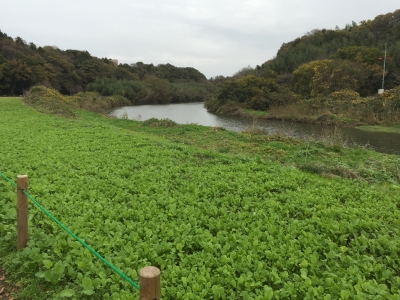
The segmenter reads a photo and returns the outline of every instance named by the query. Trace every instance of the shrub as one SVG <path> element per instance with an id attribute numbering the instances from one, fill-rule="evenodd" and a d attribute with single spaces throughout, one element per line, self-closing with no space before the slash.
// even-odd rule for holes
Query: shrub
<path id="1" fill-rule="evenodd" d="M 169 119 L 162 119 L 152 118 L 143 122 L 144 127 L 145 126 L 154 127 L 165 127 L 163 128 L 176 127 L 177 125 L 177 123 Z"/>
<path id="2" fill-rule="evenodd" d="M 384 92 L 381 96 L 383 99 L 383 104 L 382 102 L 383 107 L 392 111 L 395 113 L 400 113 L 400 86 L 398 86 L 390 90 Z"/>
<path id="3" fill-rule="evenodd" d="M 137 104 L 143 101 L 147 96 L 147 92 L 145 87 L 142 83 L 138 81 L 128 80 L 121 80 L 105 78 L 101 78 L 103 79 L 98 79 L 94 82 L 88 85 L 86 91 L 94 91 L 98 93 L 103 96 L 121 96 L 130 100 L 131 104 Z"/>
<path id="4" fill-rule="evenodd" d="M 30 91 L 26 93 L 24 101 L 29 104 L 30 104 L 40 111 L 53 113 L 58 115 L 62 115 L 68 117 L 75 117 L 76 110 L 81 109 L 101 113 L 105 113 L 118 106 L 129 105 L 130 103 L 127 99 L 121 96 L 104 97 L 94 92 L 80 92 L 73 96 L 62 96 L 57 90 L 40 86 L 34 86 Z"/>
<path id="5" fill-rule="evenodd" d="M 43 86 L 33 86 L 31 90 L 24 94 L 24 101 L 29 104 L 33 105 L 37 110 L 44 112 L 50 112 L 58 115 L 62 115 L 68 117 L 74 117 L 75 115 L 74 110 L 77 109 L 77 104 L 63 96 L 56 90 L 51 88 L 47 88 Z"/>
<path id="6" fill-rule="evenodd" d="M 386 123 L 391 124 L 400 122 L 400 86 L 398 86 L 394 88 L 385 92 L 381 95 L 377 97 L 379 102 L 380 99 L 382 106 L 382 119 L 384 119 Z"/>
<path id="7" fill-rule="evenodd" d="M 326 96 L 320 96 L 309 99 L 307 102 L 310 108 L 317 109 L 325 109 L 331 111 L 335 113 L 346 112 L 352 109 L 353 103 L 355 101 L 359 101 L 360 97 L 358 93 L 350 90 L 340 90 L 332 93 Z"/>

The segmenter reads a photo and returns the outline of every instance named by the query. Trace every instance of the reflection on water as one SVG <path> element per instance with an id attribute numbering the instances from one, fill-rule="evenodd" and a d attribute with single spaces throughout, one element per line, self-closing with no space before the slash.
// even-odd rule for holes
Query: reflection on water
<path id="1" fill-rule="evenodd" d="M 319 137 L 323 135 L 333 135 L 335 130 L 339 130 L 343 140 L 350 144 L 367 145 L 371 148 L 377 151 L 394 154 L 400 154 L 400 134 L 393 133 L 373 132 L 364 131 L 354 128 L 343 128 L 337 129 L 327 126 L 270 120 L 240 118 L 236 117 L 218 116 L 210 113 L 203 107 L 203 103 L 185 103 L 183 104 L 155 105 L 127 106 L 116 109 L 111 114 L 117 117 L 121 117 L 126 114 L 128 119 L 139 120 L 143 121 L 152 118 L 163 119 L 168 118 L 180 124 L 189 124 L 194 123 L 200 125 L 216 127 L 222 127 L 232 131 L 241 131 L 255 127 L 266 130 L 270 134 L 280 132 L 291 137 L 306 140 Z"/>

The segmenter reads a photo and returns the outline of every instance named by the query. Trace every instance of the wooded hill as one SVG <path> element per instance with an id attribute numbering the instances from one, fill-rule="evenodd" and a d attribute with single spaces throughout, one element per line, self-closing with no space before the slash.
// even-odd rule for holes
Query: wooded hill
<path id="1" fill-rule="evenodd" d="M 189 100 L 184 97 L 178 97 L 174 94 L 190 87 L 195 89 L 204 91 L 205 87 L 195 85 L 207 83 L 206 77 L 196 69 L 188 67 L 184 68 L 179 68 L 169 64 L 156 65 L 139 62 L 135 64 L 124 64 L 114 65 L 110 58 L 98 58 L 90 55 L 88 51 L 68 50 L 64 51 L 55 46 L 38 47 L 33 43 L 28 43 L 19 37 L 14 39 L 0 31 L 0 95 L 19 95 L 34 85 L 42 85 L 53 88 L 64 94 L 70 95 L 87 89 L 96 90 L 102 83 L 107 82 L 107 93 L 122 93 L 116 86 L 122 83 L 118 81 L 131 82 L 135 81 L 142 93 L 143 101 L 149 98 L 149 94 L 155 94 L 150 86 L 163 85 L 168 98 L 162 100 L 167 103 L 173 100 L 180 101 Z M 87 87 L 92 83 L 96 83 L 96 87 Z M 147 79 L 151 81 L 146 84 Z M 200 97 L 202 101 L 204 97 Z"/>
<path id="2" fill-rule="evenodd" d="M 333 56 L 339 58 L 352 60 L 356 60 L 356 53 L 347 53 L 343 49 L 338 55 L 337 50 L 357 46 L 363 46 L 365 50 L 369 49 L 371 52 L 361 52 L 361 61 L 365 61 L 369 64 L 383 64 L 378 59 L 383 56 L 384 44 L 388 42 L 388 51 L 390 59 L 388 61 L 388 84 L 394 81 L 393 72 L 398 73 L 400 66 L 400 10 L 396 10 L 395 12 L 377 16 L 374 20 L 362 21 L 358 24 L 353 21 L 351 24 L 347 24 L 344 29 L 339 29 L 337 26 L 335 30 L 327 29 L 315 29 L 308 32 L 303 36 L 288 43 L 284 43 L 278 51 L 276 58 L 266 62 L 261 67 L 261 69 L 270 69 L 275 71 L 279 74 L 291 73 L 301 65 L 310 61 L 328 59 Z"/>
<path id="3" fill-rule="evenodd" d="M 235 105 L 244 108 L 260 110 L 267 110 L 272 106 L 285 105 L 305 99 L 327 97 L 333 93 L 342 91 L 341 97 L 348 99 L 376 95 L 378 90 L 382 85 L 382 81 L 385 44 L 387 45 L 385 83 L 385 89 L 391 89 L 400 85 L 400 9 L 394 12 L 378 16 L 373 20 L 361 21 L 358 25 L 354 22 L 348 24 L 342 29 L 315 29 L 288 43 L 284 43 L 278 51 L 276 57 L 254 68 L 248 67 L 237 72 L 234 76 L 227 78 L 220 76 L 215 77 L 210 80 L 221 84 L 220 90 L 206 100 L 206 107 L 211 111 L 219 113 L 236 113 Z"/>

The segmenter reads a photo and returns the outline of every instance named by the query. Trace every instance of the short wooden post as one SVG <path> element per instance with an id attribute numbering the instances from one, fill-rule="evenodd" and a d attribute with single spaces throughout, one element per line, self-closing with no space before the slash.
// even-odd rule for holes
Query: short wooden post
<path id="1" fill-rule="evenodd" d="M 140 277 L 139 282 L 139 288 L 140 286 L 139 295 L 139 300 L 160 300 L 160 271 L 158 268 L 151 266 L 144 268 L 140 270 L 139 277 Z"/>
<path id="2" fill-rule="evenodd" d="M 17 178 L 17 249 L 21 249 L 26 247 L 27 242 L 28 238 L 28 200 L 27 196 L 22 191 L 28 192 L 28 175 L 18 175 Z"/>

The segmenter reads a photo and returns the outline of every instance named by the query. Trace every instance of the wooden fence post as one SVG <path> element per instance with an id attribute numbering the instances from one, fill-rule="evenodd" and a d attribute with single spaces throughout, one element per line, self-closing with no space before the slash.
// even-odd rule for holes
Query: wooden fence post
<path id="1" fill-rule="evenodd" d="M 160 271 L 157 267 L 148 266 L 140 270 L 139 288 L 140 286 L 139 295 L 139 300 L 160 300 Z"/>
<path id="2" fill-rule="evenodd" d="M 28 238 L 28 200 L 27 196 L 22 191 L 28 192 L 28 175 L 18 175 L 17 178 L 17 249 L 21 249 L 26 247 L 27 242 Z"/>

